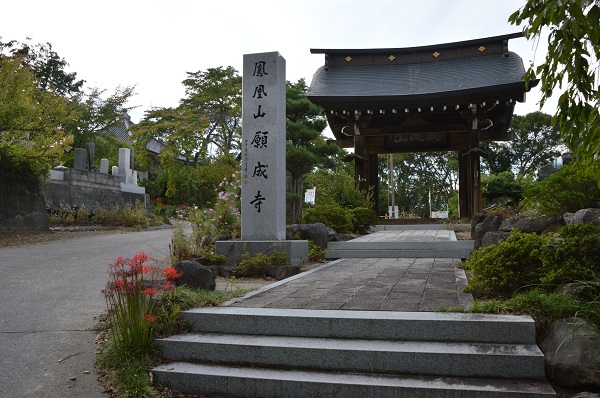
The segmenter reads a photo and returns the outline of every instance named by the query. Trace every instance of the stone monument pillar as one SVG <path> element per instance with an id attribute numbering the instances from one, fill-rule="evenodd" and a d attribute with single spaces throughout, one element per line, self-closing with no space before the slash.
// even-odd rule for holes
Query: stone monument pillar
<path id="1" fill-rule="evenodd" d="M 286 94 L 285 59 L 277 52 L 244 55 L 243 70 L 243 89 L 242 94 L 243 108 L 242 155 L 241 230 L 241 241 L 216 241 L 216 253 L 228 256 L 228 265 L 237 263 L 243 253 L 255 254 L 273 251 L 286 251 L 292 264 L 297 264 L 308 255 L 308 241 L 285 240 L 286 194 Z"/>

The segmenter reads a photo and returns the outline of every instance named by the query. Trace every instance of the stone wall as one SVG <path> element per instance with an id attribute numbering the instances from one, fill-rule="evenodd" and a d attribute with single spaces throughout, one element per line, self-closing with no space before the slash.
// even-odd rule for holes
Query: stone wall
<path id="1" fill-rule="evenodd" d="M 76 208 L 85 207 L 88 211 L 95 212 L 100 208 L 108 209 L 124 203 L 131 204 L 138 202 L 145 204 L 147 200 L 143 188 L 135 186 L 138 190 L 134 192 L 122 188 L 121 180 L 119 176 L 78 169 L 65 169 L 58 171 L 53 171 L 52 177 L 43 184 L 43 191 L 47 208 L 54 210 L 59 210 L 65 208 Z"/>
<path id="2" fill-rule="evenodd" d="M 49 230 L 48 219 L 44 199 L 35 182 L 21 179 L 0 177 L 0 234 L 5 234 L 27 232 L 44 232 Z"/>

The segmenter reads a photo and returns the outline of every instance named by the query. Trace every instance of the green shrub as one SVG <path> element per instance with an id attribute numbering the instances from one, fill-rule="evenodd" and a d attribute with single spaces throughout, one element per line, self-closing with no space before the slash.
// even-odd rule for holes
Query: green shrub
<path id="1" fill-rule="evenodd" d="M 315 223 L 320 222 L 340 233 L 351 233 L 353 230 L 354 220 L 352 214 L 348 211 L 336 205 L 317 205 L 312 208 L 305 211 L 302 217 L 302 223 Z"/>
<path id="2" fill-rule="evenodd" d="M 351 210 L 354 220 L 354 231 L 355 231 L 361 234 L 367 234 L 371 226 L 376 225 L 378 221 L 377 213 L 373 210 L 368 208 L 358 207 Z"/>
<path id="3" fill-rule="evenodd" d="M 236 276 L 254 276 L 261 277 L 265 276 L 265 271 L 270 265 L 281 266 L 291 265 L 287 258 L 287 251 L 273 251 L 269 256 L 263 253 L 259 253 L 253 256 L 247 253 L 242 254 L 242 258 L 238 266 L 238 268 L 235 272 Z"/>
<path id="4" fill-rule="evenodd" d="M 566 167 L 561 171 L 550 176 L 543 180 L 538 182 L 530 188 L 525 191 L 524 199 L 521 205 L 523 210 L 530 212 L 536 215 L 550 217 L 562 217 L 563 214 L 569 212 L 575 212 L 580 209 L 587 208 L 596 208 L 600 207 L 600 188 L 596 179 L 584 170 L 582 171 Z"/>
<path id="5" fill-rule="evenodd" d="M 600 226 L 588 224 L 577 224 L 564 227 L 555 235 L 546 239 L 543 248 L 543 257 L 546 273 L 541 279 L 542 283 L 553 284 L 559 284 L 578 281 L 596 281 L 600 276 Z"/>
<path id="6" fill-rule="evenodd" d="M 527 286 L 536 286 L 540 284 L 540 279 L 543 275 L 542 250 L 544 238 L 532 233 L 522 233 L 516 229 L 508 239 L 498 244 L 476 250 L 466 262 L 467 268 L 471 270 L 473 275 L 469 282 L 468 289 L 473 293 L 480 295 L 491 294 L 491 295 L 508 297 L 517 290 Z"/>
<path id="7" fill-rule="evenodd" d="M 325 256 L 326 250 L 321 248 L 320 246 L 316 244 L 309 240 L 308 243 L 309 248 L 308 251 L 308 260 L 311 261 L 321 261 L 325 259 Z"/>

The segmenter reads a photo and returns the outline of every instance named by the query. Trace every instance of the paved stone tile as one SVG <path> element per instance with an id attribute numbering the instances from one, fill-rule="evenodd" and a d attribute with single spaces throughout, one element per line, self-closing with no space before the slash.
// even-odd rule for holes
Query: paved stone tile
<path id="1" fill-rule="evenodd" d="M 409 311 L 435 311 L 442 307 L 469 306 L 473 303 L 472 295 L 461 292 L 466 283 L 464 271 L 454 268 L 459 260 L 434 258 L 353 258 L 339 260 L 332 264 L 327 264 L 287 283 L 282 283 L 273 288 L 245 298 L 232 305 L 244 307 L 265 307 L 323 309 Z M 452 231 L 442 230 L 403 230 L 379 232 L 355 239 L 356 242 L 410 242 L 446 240 L 454 239 Z"/>

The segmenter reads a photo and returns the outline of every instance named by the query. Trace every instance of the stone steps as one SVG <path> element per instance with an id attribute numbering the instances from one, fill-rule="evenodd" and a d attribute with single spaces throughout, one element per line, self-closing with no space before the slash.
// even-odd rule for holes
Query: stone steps
<path id="1" fill-rule="evenodd" d="M 188 310 L 183 314 L 197 332 L 159 340 L 163 356 L 173 362 L 153 369 L 155 381 L 182 392 L 219 394 L 240 397 L 514 397 L 551 397 L 555 394 L 544 378 L 543 356 L 535 344 L 535 326 L 530 317 L 448 313 L 365 311 L 330 311 L 227 307 Z"/>
<path id="2" fill-rule="evenodd" d="M 348 258 L 468 258 L 473 251 L 474 241 L 470 240 L 461 240 L 459 241 L 433 241 L 411 242 L 387 242 L 383 241 L 365 242 L 348 241 L 346 242 L 329 242 L 326 251 L 325 258 L 329 259 Z"/>

